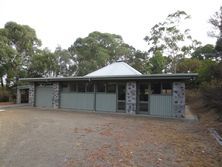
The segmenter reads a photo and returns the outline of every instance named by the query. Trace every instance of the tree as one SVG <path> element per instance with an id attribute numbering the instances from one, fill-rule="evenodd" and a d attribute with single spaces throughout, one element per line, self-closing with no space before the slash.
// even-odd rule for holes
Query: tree
<path id="1" fill-rule="evenodd" d="M 144 74 L 148 74 L 151 73 L 151 66 L 146 52 L 143 52 L 139 50 L 137 50 L 134 48 L 132 49 L 135 50 L 130 52 L 128 57 L 130 58 L 127 60 L 126 61 L 128 64 L 140 72 Z"/>
<path id="2" fill-rule="evenodd" d="M 197 48 L 196 49 L 192 54 L 192 58 L 198 59 L 200 60 L 211 59 L 211 60 L 215 59 L 215 56 L 214 56 L 216 52 L 215 49 L 215 47 L 211 44 L 207 44 L 203 46 L 201 46 Z"/>
<path id="3" fill-rule="evenodd" d="M 166 61 L 167 63 L 166 57 L 163 56 L 161 52 L 162 51 L 156 50 L 158 51 L 155 51 L 154 55 L 151 59 L 150 57 L 151 71 L 151 73 L 160 73 L 164 72 L 164 71 L 166 67 Z"/>
<path id="4" fill-rule="evenodd" d="M 37 37 L 34 29 L 26 25 L 21 25 L 14 22 L 10 22 L 6 23 L 4 28 L 0 29 L 0 38 L 1 52 L 0 50 L 1 57 L 0 68 L 5 70 L 1 70 L 1 82 L 3 87 L 3 78 L 6 78 L 6 86 L 8 87 L 14 83 L 14 78 L 19 76 L 21 71 L 27 71 L 30 65 L 31 59 L 31 58 L 35 53 L 37 49 L 41 44 L 41 42 Z"/>
<path id="5" fill-rule="evenodd" d="M 216 40 L 215 50 L 218 52 L 213 55 L 221 60 L 222 60 L 222 5 L 219 10 L 220 11 L 215 12 L 215 14 L 209 19 L 209 23 L 211 23 L 213 27 L 213 30 L 208 34 L 212 37 L 216 37 L 217 41 Z"/>
<path id="6" fill-rule="evenodd" d="M 190 55 L 193 49 L 197 47 L 197 46 L 201 43 L 196 40 L 192 40 L 192 38 L 190 34 L 189 33 L 189 29 L 183 29 L 181 25 L 183 20 L 183 22 L 190 18 L 190 17 L 186 12 L 182 11 L 176 11 L 175 13 L 168 15 L 168 16 L 164 22 L 161 22 L 152 27 L 150 31 L 150 34 L 144 38 L 145 40 L 148 44 L 149 48 L 148 53 L 153 54 L 158 50 L 160 50 L 163 54 L 168 56 L 171 60 L 171 72 L 176 73 L 177 71 L 177 64 L 181 58 L 183 58 L 188 55 Z"/>
<path id="7" fill-rule="evenodd" d="M 6 75 L 8 70 L 6 69 L 9 69 L 11 64 L 10 61 L 16 53 L 14 49 L 9 45 L 9 41 L 6 35 L 6 31 L 4 29 L 0 29 L 0 75 L 1 85 L 3 88 L 4 84 L 3 77 Z"/>
<path id="8" fill-rule="evenodd" d="M 58 68 L 57 75 L 62 76 L 71 76 L 75 75 L 76 69 L 76 65 L 75 67 L 74 60 L 75 60 L 73 56 L 72 56 L 68 50 L 64 49 L 60 48 L 62 47 L 57 47 L 54 53 L 55 56 L 57 60 Z"/>
<path id="9" fill-rule="evenodd" d="M 28 73 L 29 77 L 53 77 L 57 76 L 58 70 L 59 70 L 59 66 L 55 55 L 51 51 L 46 48 L 42 50 L 38 50 L 37 53 L 33 56 L 31 60 L 31 64 Z"/>
<path id="10" fill-rule="evenodd" d="M 124 42 L 121 36 L 115 34 L 96 32 L 91 32 L 87 37 L 83 38 L 78 38 L 70 48 L 68 49 L 73 58 L 76 71 L 76 75 L 86 75 L 86 74 L 118 60 L 122 60 L 128 62 L 126 63 L 131 63 L 138 57 L 136 56 L 144 57 L 143 53 L 140 53 L 136 51 L 136 49 L 129 45 L 125 43 Z M 138 60 L 137 62 L 143 62 Z"/>
<path id="11" fill-rule="evenodd" d="M 185 73 L 189 72 L 194 73 L 200 72 L 199 71 L 202 65 L 202 61 L 198 59 L 192 58 L 194 59 L 187 58 L 183 58 L 185 59 L 181 59 L 177 66 L 178 72 L 181 73 Z"/>
<path id="12" fill-rule="evenodd" d="M 222 5 L 219 10 L 220 11 L 214 12 L 216 13 L 212 16 L 211 17 L 209 20 L 209 23 L 212 24 L 213 28 L 213 30 L 209 32 L 209 35 L 213 37 L 217 37 L 215 38 L 220 39 L 222 38 Z"/>

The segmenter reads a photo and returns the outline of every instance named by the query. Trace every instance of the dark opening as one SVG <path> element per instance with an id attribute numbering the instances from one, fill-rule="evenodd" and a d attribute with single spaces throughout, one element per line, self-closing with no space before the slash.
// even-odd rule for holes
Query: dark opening
<path id="1" fill-rule="evenodd" d="M 77 84 L 73 82 L 74 83 L 70 83 L 70 92 L 76 92 L 77 90 Z"/>
<path id="2" fill-rule="evenodd" d="M 169 83 L 165 82 L 167 83 L 162 83 L 162 94 L 168 94 L 168 95 L 172 94 L 172 83 L 167 82 Z"/>
<path id="3" fill-rule="evenodd" d="M 85 92 L 85 83 L 78 83 L 78 87 L 77 85 L 78 89 L 78 92 Z"/>
<path id="4" fill-rule="evenodd" d="M 96 91 L 99 92 L 105 92 L 105 83 L 104 83 L 100 82 L 102 83 L 97 83 L 96 87 Z"/>
<path id="5" fill-rule="evenodd" d="M 94 83 L 90 82 L 91 83 L 86 83 L 86 92 L 94 92 Z"/>
<path id="6" fill-rule="evenodd" d="M 126 92 L 126 85 L 124 84 L 119 84 L 118 87 L 118 112 L 125 112 L 125 106 Z"/>
<path id="7" fill-rule="evenodd" d="M 116 84 L 112 83 L 108 83 L 107 86 L 107 93 L 115 93 L 116 91 Z"/>
<path id="8" fill-rule="evenodd" d="M 152 94 L 161 94 L 161 83 L 151 83 L 151 88 Z"/>
<path id="9" fill-rule="evenodd" d="M 148 87 L 148 83 L 140 83 L 139 86 L 139 90 L 138 94 L 139 92 L 139 96 L 138 111 L 141 112 L 148 112 L 148 95 L 149 91 Z"/>
<path id="10" fill-rule="evenodd" d="M 20 90 L 21 96 L 21 103 L 28 103 L 29 101 L 29 89 L 22 89 Z"/>

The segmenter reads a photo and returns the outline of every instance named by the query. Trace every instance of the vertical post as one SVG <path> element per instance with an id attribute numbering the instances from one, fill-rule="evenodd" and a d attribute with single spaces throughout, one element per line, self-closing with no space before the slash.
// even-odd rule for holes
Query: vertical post
<path id="1" fill-rule="evenodd" d="M 94 82 L 93 86 L 94 84 L 94 112 L 96 112 L 96 83 Z"/>
<path id="2" fill-rule="evenodd" d="M 35 105 L 35 83 L 30 83 L 29 92 L 29 104 L 32 104 L 30 105 L 34 107 Z"/>
<path id="3" fill-rule="evenodd" d="M 126 89 L 126 113 L 131 114 L 136 114 L 136 82 L 127 82 Z"/>
<path id="4" fill-rule="evenodd" d="M 59 82 L 54 82 L 53 85 L 53 99 L 52 97 L 53 101 L 52 104 L 53 102 L 53 107 L 54 109 L 58 109 L 59 108 L 60 98 L 60 97 Z"/>
<path id="5" fill-rule="evenodd" d="M 16 99 L 16 103 L 19 104 L 21 103 L 21 91 L 17 86 L 17 92 L 16 96 L 17 94 Z"/>
<path id="6" fill-rule="evenodd" d="M 174 114 L 175 114 L 174 116 L 178 118 L 182 118 L 184 117 L 185 107 L 185 83 L 181 82 L 174 82 L 173 85 L 173 106 Z"/>

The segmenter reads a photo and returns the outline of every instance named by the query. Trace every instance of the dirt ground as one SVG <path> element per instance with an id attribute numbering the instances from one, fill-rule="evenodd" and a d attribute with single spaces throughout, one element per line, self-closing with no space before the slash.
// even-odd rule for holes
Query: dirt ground
<path id="1" fill-rule="evenodd" d="M 120 167 L 126 167 L 130 166 L 137 167 L 216 167 L 222 167 L 222 148 L 210 134 L 207 129 L 198 122 L 193 122 L 177 120 L 161 119 L 146 117 L 131 116 L 112 114 L 71 112 L 43 110 L 31 108 L 21 108 L 14 109 L 10 108 L 0 112 L 0 167 L 89 167 L 109 167 L 113 166 Z"/>

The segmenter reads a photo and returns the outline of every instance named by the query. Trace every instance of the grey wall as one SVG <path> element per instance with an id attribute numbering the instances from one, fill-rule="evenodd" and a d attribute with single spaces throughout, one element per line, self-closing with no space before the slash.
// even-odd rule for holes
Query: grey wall
<path id="1" fill-rule="evenodd" d="M 87 110 L 94 110 L 94 93 L 80 93 L 74 92 L 70 92 L 68 93 L 61 93 L 60 98 L 60 107 L 63 108 L 69 108 Z"/>
<path id="2" fill-rule="evenodd" d="M 117 107 L 117 103 L 116 94 L 114 93 L 96 93 L 96 111 L 103 111 L 112 112 L 116 112 Z"/>

